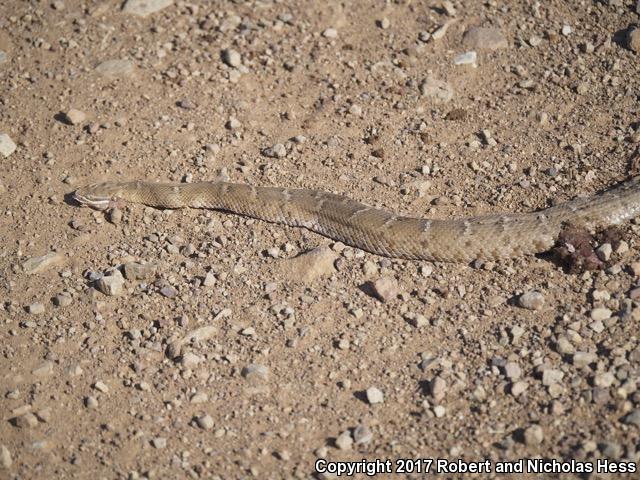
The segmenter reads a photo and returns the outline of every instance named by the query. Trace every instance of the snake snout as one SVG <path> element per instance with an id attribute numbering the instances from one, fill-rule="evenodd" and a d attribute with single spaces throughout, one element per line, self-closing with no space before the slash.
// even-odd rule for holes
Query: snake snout
<path id="1" fill-rule="evenodd" d="M 112 198 L 96 197 L 92 197 L 81 193 L 77 191 L 73 194 L 73 198 L 82 206 L 85 206 L 99 210 L 105 210 L 109 208 L 112 202 Z"/>

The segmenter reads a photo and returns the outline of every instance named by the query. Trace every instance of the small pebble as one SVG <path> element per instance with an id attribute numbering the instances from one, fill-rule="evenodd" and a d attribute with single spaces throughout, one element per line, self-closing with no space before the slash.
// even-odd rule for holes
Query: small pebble
<path id="1" fill-rule="evenodd" d="M 372 294 L 382 302 L 388 302 L 396 299 L 399 294 L 399 289 L 397 281 L 395 278 L 387 276 L 388 277 L 383 277 L 372 282 L 368 282 L 367 285 L 370 289 Z"/>
<path id="2" fill-rule="evenodd" d="M 212 430 L 214 426 L 214 421 L 213 419 L 210 415 L 206 414 L 201 416 L 196 417 L 196 422 L 198 426 L 202 429 L 207 431 Z"/>
<path id="3" fill-rule="evenodd" d="M 602 321 L 608 319 L 612 316 L 612 312 L 610 309 L 603 307 L 599 308 L 596 308 L 592 310 L 591 309 L 590 315 L 591 319 L 595 321 Z"/>
<path id="4" fill-rule="evenodd" d="M 127 0 L 121 10 L 125 13 L 136 15 L 142 17 L 146 17 L 173 4 L 175 0 Z"/>
<path id="5" fill-rule="evenodd" d="M 507 362 L 504 367 L 505 376 L 511 380 L 518 380 L 521 376 L 522 372 L 520 367 L 517 363 L 513 362 Z"/>
<path id="6" fill-rule="evenodd" d="M 433 408 L 433 412 L 436 418 L 442 418 L 446 413 L 446 409 L 444 406 L 438 405 Z"/>
<path id="7" fill-rule="evenodd" d="M 428 76 L 420 85 L 420 91 L 422 95 L 433 100 L 435 103 L 448 103 L 454 96 L 454 91 L 450 84 L 444 81 L 436 79 L 432 76 Z"/>
<path id="8" fill-rule="evenodd" d="M 173 298 L 177 296 L 178 295 L 178 291 L 174 287 L 170 285 L 165 285 L 167 286 L 163 286 L 160 290 L 160 294 L 165 297 L 169 298 Z"/>
<path id="9" fill-rule="evenodd" d="M 332 39 L 337 38 L 338 34 L 337 30 L 333 28 L 327 28 L 322 32 L 322 36 L 323 36 L 326 38 Z"/>
<path id="10" fill-rule="evenodd" d="M 354 430 L 353 433 L 353 438 L 356 444 L 366 444 L 370 443 L 373 437 L 373 433 L 369 427 L 363 424 L 359 424 Z"/>
<path id="11" fill-rule="evenodd" d="M 12 461 L 11 455 L 9 450 L 8 449 L 5 445 L 0 445 L 0 467 L 4 469 L 8 469 L 11 468 L 13 462 Z"/>
<path id="12" fill-rule="evenodd" d="M 542 429 L 539 425 L 532 425 L 524 431 L 524 443 L 528 446 L 535 446 L 540 445 L 543 441 L 544 437 L 544 433 Z"/>
<path id="13" fill-rule="evenodd" d="M 133 75 L 135 68 L 132 61 L 125 59 L 111 59 L 103 62 L 96 67 L 95 71 L 100 75 L 108 78 L 125 77 L 129 77 Z"/>
<path id="14" fill-rule="evenodd" d="M 148 264 L 143 264 L 135 262 L 126 262 L 123 268 L 124 276 L 129 280 L 150 280 L 154 278 L 156 273 L 157 268 L 155 264 L 147 263 Z"/>
<path id="15" fill-rule="evenodd" d="M 51 375 L 53 372 L 54 363 L 50 361 L 45 361 L 35 368 L 32 372 L 33 375 L 37 377 L 45 377 Z"/>
<path id="16" fill-rule="evenodd" d="M 477 53 L 474 51 L 469 51 L 456 56 L 453 61 L 454 65 L 468 65 L 477 66 Z"/>
<path id="17" fill-rule="evenodd" d="M 434 30 L 431 34 L 431 38 L 434 40 L 439 40 L 443 38 L 445 36 L 448 29 L 449 25 L 448 23 L 445 23 Z"/>
<path id="18" fill-rule="evenodd" d="M 521 295 L 518 300 L 519 305 L 524 308 L 531 310 L 538 310 L 542 309 L 545 303 L 545 298 L 543 294 L 537 291 L 530 291 Z"/>
<path id="19" fill-rule="evenodd" d="M 384 401 L 384 396 L 382 391 L 375 387 L 371 387 L 366 390 L 366 395 L 367 399 L 370 404 L 374 404 L 383 403 Z"/>
<path id="20" fill-rule="evenodd" d="M 235 117 L 231 116 L 227 122 L 226 124 L 226 128 L 230 130 L 235 130 L 241 127 L 241 122 Z"/>
<path id="21" fill-rule="evenodd" d="M 564 376 L 564 372 L 560 370 L 548 368 L 544 370 L 542 377 L 542 381 L 543 385 L 548 386 L 555 384 L 561 381 Z"/>
<path id="22" fill-rule="evenodd" d="M 223 62 L 227 64 L 228 66 L 236 68 L 242 66 L 242 59 L 240 53 L 235 50 L 231 49 L 224 49 L 222 52 L 222 58 Z"/>
<path id="23" fill-rule="evenodd" d="M 157 449 L 164 449 L 167 445 L 167 439 L 162 437 L 156 437 L 151 440 L 151 442 L 152 446 Z"/>
<path id="24" fill-rule="evenodd" d="M 447 388 L 447 382 L 441 377 L 437 376 L 432 379 L 429 385 L 430 392 L 434 399 L 438 402 L 442 400 L 445 396 Z"/>
<path id="25" fill-rule="evenodd" d="M 0 133 L 0 153 L 3 157 L 7 158 L 15 151 L 17 147 L 9 135 L 4 133 Z"/>
<path id="26" fill-rule="evenodd" d="M 343 450 L 351 450 L 353 443 L 353 439 L 349 431 L 347 430 L 343 432 L 336 438 L 335 443 L 338 449 Z"/>
<path id="27" fill-rule="evenodd" d="M 626 46 L 631 50 L 636 53 L 640 53 L 640 28 L 634 26 L 628 29 L 626 35 Z"/>
<path id="28" fill-rule="evenodd" d="M 37 315 L 41 314 L 45 312 L 45 308 L 44 304 L 37 302 L 31 304 L 27 306 L 27 309 L 28 313 L 32 314 Z"/>
<path id="29" fill-rule="evenodd" d="M 278 143 L 268 148 L 264 149 L 262 153 L 267 157 L 274 158 L 282 158 L 286 156 L 287 152 L 286 147 L 282 144 Z"/>
<path id="30" fill-rule="evenodd" d="M 103 276 L 96 281 L 96 288 L 105 295 L 112 296 L 120 295 L 122 293 L 124 285 L 124 279 L 121 273 L 117 269 L 112 271 L 108 272 L 109 274 Z"/>
<path id="31" fill-rule="evenodd" d="M 509 46 L 508 41 L 500 29 L 489 27 L 472 27 L 464 34 L 463 39 L 464 44 L 474 49 L 496 50 L 506 48 Z"/>
<path id="32" fill-rule="evenodd" d="M 241 375 L 248 380 L 267 380 L 269 377 L 269 370 L 266 366 L 259 364 L 250 364 L 242 368 Z"/>
<path id="33" fill-rule="evenodd" d="M 38 425 L 38 418 L 32 413 L 28 412 L 19 416 L 14 419 L 15 426 L 22 429 L 33 428 Z"/>
<path id="34" fill-rule="evenodd" d="M 109 388 L 108 387 L 104 382 L 100 381 L 96 381 L 93 386 L 95 389 L 103 393 L 107 393 L 109 392 Z"/>
<path id="35" fill-rule="evenodd" d="M 637 427 L 640 427 L 640 409 L 635 409 L 623 417 L 622 421 L 623 423 L 633 425 Z"/>
<path id="36" fill-rule="evenodd" d="M 582 368 L 594 363 L 597 362 L 598 357 L 595 353 L 578 351 L 573 354 L 572 363 L 578 368 Z"/>
<path id="37" fill-rule="evenodd" d="M 99 404 L 97 399 L 92 396 L 88 396 L 84 399 L 84 403 L 87 409 L 94 409 L 98 408 Z"/>
<path id="38" fill-rule="evenodd" d="M 86 115 L 84 112 L 74 108 L 72 108 L 64 113 L 64 118 L 65 122 L 71 125 L 76 125 L 80 124 L 85 121 Z"/>

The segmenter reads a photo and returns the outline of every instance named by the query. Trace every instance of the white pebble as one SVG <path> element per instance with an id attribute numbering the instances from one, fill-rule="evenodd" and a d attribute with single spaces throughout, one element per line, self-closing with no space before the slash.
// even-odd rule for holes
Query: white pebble
<path id="1" fill-rule="evenodd" d="M 10 156 L 16 149 L 16 145 L 10 137 L 4 133 L 0 133 L 0 152 L 5 158 Z"/>
<path id="2" fill-rule="evenodd" d="M 322 34 L 325 38 L 329 38 L 334 39 L 332 38 L 337 38 L 338 34 L 337 30 L 333 28 L 326 28 L 322 33 Z"/>
<path id="3" fill-rule="evenodd" d="M 384 396 L 382 391 L 375 387 L 371 387 L 366 390 L 366 393 L 367 399 L 370 404 L 374 404 L 383 403 L 384 401 Z"/>

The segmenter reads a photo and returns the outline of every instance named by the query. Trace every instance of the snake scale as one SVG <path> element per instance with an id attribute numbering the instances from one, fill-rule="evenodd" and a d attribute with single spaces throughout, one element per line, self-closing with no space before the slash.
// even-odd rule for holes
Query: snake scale
<path id="1" fill-rule="evenodd" d="M 542 252 L 551 248 L 565 224 L 581 225 L 591 229 L 618 224 L 640 215 L 640 175 L 607 191 L 588 197 L 580 198 L 535 212 L 494 214 L 464 218 L 439 220 L 408 217 L 368 206 L 344 196 L 317 190 L 254 186 L 229 182 L 161 183 L 138 181 L 98 183 L 76 190 L 74 197 L 80 204 L 99 209 L 107 209 L 121 201 L 138 203 L 157 208 L 204 208 L 225 211 L 270 222 L 305 228 L 340 242 L 380 255 L 409 259 L 448 262 L 468 262 L 478 259 L 490 260 Z"/>

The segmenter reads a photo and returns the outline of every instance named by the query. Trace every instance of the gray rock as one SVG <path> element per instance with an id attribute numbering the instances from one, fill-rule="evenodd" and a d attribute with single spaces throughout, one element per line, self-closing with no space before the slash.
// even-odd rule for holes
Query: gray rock
<path id="1" fill-rule="evenodd" d="M 123 7 L 123 12 L 143 17 L 145 17 L 169 6 L 173 4 L 173 0 L 127 0 Z"/>
<path id="2" fill-rule="evenodd" d="M 596 254 L 599 259 L 605 262 L 609 260 L 613 251 L 612 245 L 609 243 L 604 243 L 596 249 Z"/>
<path id="3" fill-rule="evenodd" d="M 0 65 L 8 61 L 8 56 L 5 51 L 0 51 Z"/>
<path id="4" fill-rule="evenodd" d="M 134 64 L 130 60 L 122 59 L 111 59 L 103 62 L 96 67 L 95 71 L 100 75 L 111 78 L 120 77 L 129 77 L 133 75 L 135 68 Z"/>
<path id="5" fill-rule="evenodd" d="M 3 157 L 7 158 L 15 151 L 17 147 L 13 141 L 8 135 L 4 133 L 0 133 L 0 153 Z"/>
<path id="6" fill-rule="evenodd" d="M 177 296 L 178 295 L 178 291 L 173 286 L 169 285 L 164 285 L 160 290 L 160 294 L 168 298 L 173 298 Z"/>
<path id="7" fill-rule="evenodd" d="M 622 418 L 622 423 L 633 425 L 637 427 L 640 427 L 640 409 L 637 409 L 630 412 Z"/>
<path id="8" fill-rule="evenodd" d="M 48 269 L 53 266 L 58 265 L 64 262 L 64 257 L 61 253 L 51 252 L 45 255 L 37 257 L 33 257 L 29 259 L 23 263 L 23 268 L 26 274 L 33 274 L 40 273 Z"/>
<path id="9" fill-rule="evenodd" d="M 46 377 L 52 374 L 53 372 L 53 363 L 50 361 L 45 361 L 37 367 L 32 371 L 32 374 L 37 377 Z"/>
<path id="10" fill-rule="evenodd" d="M 69 293 L 65 292 L 62 293 L 57 295 L 53 298 L 53 302 L 55 306 L 61 307 L 65 307 L 70 305 L 73 303 L 73 299 Z"/>
<path id="11" fill-rule="evenodd" d="M 611 459 L 617 459 L 621 458 L 623 451 L 621 445 L 615 442 L 603 442 L 598 445 L 598 447 L 601 453 L 605 456 Z"/>
<path id="12" fill-rule="evenodd" d="M 91 396 L 87 396 L 84 400 L 85 407 L 89 409 L 96 409 L 99 407 L 99 403 L 97 399 L 95 397 Z"/>
<path id="13" fill-rule="evenodd" d="M 106 295 L 111 296 L 115 296 L 121 294 L 123 290 L 124 283 L 124 279 L 121 273 L 117 270 L 111 270 L 109 275 L 106 275 L 100 278 L 96 282 L 96 288 L 101 292 Z"/>
<path id="14" fill-rule="evenodd" d="M 454 97 L 454 90 L 447 82 L 437 79 L 432 76 L 428 76 L 420 85 L 421 94 L 437 103 L 447 103 Z"/>
<path id="15" fill-rule="evenodd" d="M 388 302 L 396 299 L 399 294 L 399 287 L 396 279 L 392 277 L 386 276 L 369 283 L 368 281 L 367 286 L 371 291 L 372 294 L 382 302 Z"/>
<path id="16" fill-rule="evenodd" d="M 282 158 L 286 156 L 287 152 L 286 147 L 282 144 L 279 143 L 263 150 L 263 155 L 267 157 L 274 158 Z"/>
<path id="17" fill-rule="evenodd" d="M 155 264 L 148 263 L 144 264 L 136 262 L 129 262 L 124 265 L 123 269 L 125 277 L 129 280 L 150 280 L 154 278 L 156 274 L 157 268 Z"/>
<path id="18" fill-rule="evenodd" d="M 502 31 L 496 28 L 486 27 L 472 27 L 463 35 L 463 43 L 471 48 L 476 49 L 494 50 L 507 48 L 509 44 Z"/>

